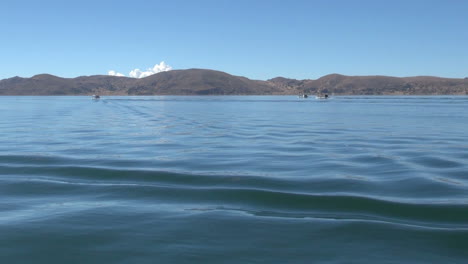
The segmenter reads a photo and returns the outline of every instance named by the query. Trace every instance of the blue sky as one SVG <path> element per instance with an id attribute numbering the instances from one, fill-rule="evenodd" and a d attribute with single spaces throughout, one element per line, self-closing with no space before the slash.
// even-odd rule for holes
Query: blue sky
<path id="1" fill-rule="evenodd" d="M 405 0 L 356 0 L 290 1 L 220 0 L 112 1 L 56 1 L 46 0 L 40 1 L 4 0 L 0 9 L 0 79 L 16 76 L 28 77 L 41 73 L 48 73 L 64 77 L 74 77 L 83 75 L 106 74 L 110 69 L 126 74 L 136 68 L 144 70 L 164 61 L 175 69 L 198 68 L 214 69 L 255 79 L 267 79 L 279 76 L 302 79 L 314 79 L 330 73 L 339 73 L 349 75 L 380 75 L 403 76 L 427 75 L 462 78 L 468 76 L 468 0 Z"/>

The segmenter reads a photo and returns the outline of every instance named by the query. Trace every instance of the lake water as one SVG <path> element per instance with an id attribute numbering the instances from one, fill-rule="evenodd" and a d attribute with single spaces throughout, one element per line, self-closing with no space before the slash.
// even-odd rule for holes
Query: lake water
<path id="1" fill-rule="evenodd" d="M 208 97 L 106 97 L 96 100 L 86 97 L 0 97 L 0 263 L 300 263 L 468 263 L 468 96 L 421 97 L 345 96 L 325 100 L 303 99 L 292 96 L 216 96 Z"/>

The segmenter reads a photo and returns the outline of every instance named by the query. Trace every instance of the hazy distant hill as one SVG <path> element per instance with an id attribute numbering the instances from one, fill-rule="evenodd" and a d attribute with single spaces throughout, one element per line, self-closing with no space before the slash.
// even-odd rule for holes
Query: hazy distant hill
<path id="1" fill-rule="evenodd" d="M 468 84 L 467 80 L 461 79 L 454 79 L 433 77 L 425 76 L 400 78 L 384 76 L 347 76 L 335 74 L 331 74 L 312 81 L 305 82 L 302 88 L 311 92 L 322 91 L 328 91 L 328 93 L 362 95 L 362 94 L 375 95 L 391 94 L 426 95 L 449 94 L 468 94 Z"/>
<path id="2" fill-rule="evenodd" d="M 281 88 L 293 87 L 299 92 L 303 92 L 311 94 L 324 93 L 328 93 L 338 95 L 451 95 L 464 95 L 468 94 L 468 79 L 441 78 L 428 76 L 408 77 L 401 78 L 397 77 L 379 76 L 348 76 L 336 74 L 331 74 L 322 77 L 316 80 L 299 80 L 282 78 L 280 77 L 268 80 Z"/>
<path id="3" fill-rule="evenodd" d="M 14 77 L 0 81 L 0 95 L 88 95 L 102 91 L 104 94 L 126 94 L 126 89 L 132 87 L 135 79 L 119 77 L 99 75 L 91 76 L 85 76 L 74 78 L 62 78 L 47 74 L 42 74 L 27 78 Z"/>
<path id="4" fill-rule="evenodd" d="M 259 95 L 282 94 L 297 94 L 305 92 L 311 94 L 322 92 L 339 95 L 347 95 L 420 94 L 468 94 L 468 79 L 454 79 L 422 76 L 401 78 L 382 76 L 347 76 L 336 74 L 327 75 L 316 80 L 298 80 L 279 77 L 265 81 L 251 80 L 245 77 L 235 76 L 219 71 L 199 69 L 188 69 L 163 72 L 140 79 L 102 75 L 88 76 L 83 76 L 75 78 L 62 78 L 47 74 L 42 74 L 27 78 L 16 77 L 0 80 L 0 95 L 89 95 L 97 93 L 103 95 Z"/>

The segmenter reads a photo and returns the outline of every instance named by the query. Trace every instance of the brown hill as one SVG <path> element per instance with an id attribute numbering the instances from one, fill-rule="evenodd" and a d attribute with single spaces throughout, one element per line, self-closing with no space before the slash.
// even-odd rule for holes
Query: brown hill
<path id="1" fill-rule="evenodd" d="M 402 78 L 382 76 L 348 76 L 336 74 L 331 74 L 315 80 L 298 80 L 279 77 L 265 81 L 251 80 L 245 77 L 235 76 L 219 71 L 199 69 L 165 71 L 140 79 L 102 75 L 88 76 L 83 76 L 75 78 L 62 78 L 47 74 L 42 74 L 27 78 L 16 77 L 0 80 L 0 95 L 89 95 L 97 93 L 103 95 L 260 95 L 283 94 L 299 94 L 304 92 L 314 94 L 323 92 L 338 95 L 389 95 L 412 94 L 428 95 L 447 94 L 468 94 L 468 79 L 454 79 L 424 76 Z"/>
<path id="2" fill-rule="evenodd" d="M 268 82 L 277 87 L 283 90 L 287 93 L 293 94 L 300 93 L 301 93 L 301 88 L 305 85 L 303 84 L 309 80 L 300 80 L 292 79 L 281 77 L 275 77 L 277 78 L 269 79 Z M 303 94 L 306 91 L 302 91 Z"/>
<path id="3" fill-rule="evenodd" d="M 127 94 L 123 91 L 128 87 L 130 87 L 134 79 L 122 77 L 106 76 L 101 75 L 91 76 L 85 76 L 74 78 L 62 78 L 47 74 L 41 74 L 28 78 L 15 77 L 7 79 L 0 80 L 0 95 L 88 95 L 102 92 L 106 94 Z"/>
<path id="4" fill-rule="evenodd" d="M 0 81 L 0 95 L 89 95 L 97 93 L 104 95 L 215 95 L 241 95 L 284 94 L 283 90 L 268 82 L 252 80 L 244 77 L 235 76 L 219 71 L 196 69 L 190 69 L 188 70 L 177 70 L 155 74 L 141 79 L 122 77 L 98 75 L 92 76 L 83 76 L 75 78 L 62 78 L 46 74 L 37 75 L 30 78 L 24 78 L 16 77 L 5 79 Z"/>
<path id="5" fill-rule="evenodd" d="M 179 95 L 241 95 L 284 94 L 284 91 L 273 85 L 267 82 L 251 80 L 244 77 L 234 76 L 220 71 L 196 69 L 190 69 L 188 70 L 175 70 L 166 72 L 162 72 L 136 81 L 135 86 L 128 90 L 128 94 L 145 95 L 161 94 L 166 95 L 174 94 Z"/>
<path id="6" fill-rule="evenodd" d="M 461 79 L 454 79 L 424 76 L 397 78 L 399 77 L 377 76 L 347 76 L 336 74 L 332 74 L 320 78 L 316 80 L 305 81 L 301 88 L 309 93 L 318 93 L 322 92 L 340 95 L 436 95 L 449 94 L 460 95 L 468 94 L 468 84 L 467 80 Z"/>

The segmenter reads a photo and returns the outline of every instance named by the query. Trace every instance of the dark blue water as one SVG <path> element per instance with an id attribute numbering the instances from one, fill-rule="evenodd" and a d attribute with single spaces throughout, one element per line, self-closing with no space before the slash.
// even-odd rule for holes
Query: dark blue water
<path id="1" fill-rule="evenodd" d="M 292 96 L 264 97 L 215 97 L 110 97 L 95 101 L 87 97 L 0 97 L 0 263 L 468 263 L 468 97 L 335 97 L 329 100 L 301 99 Z"/>

